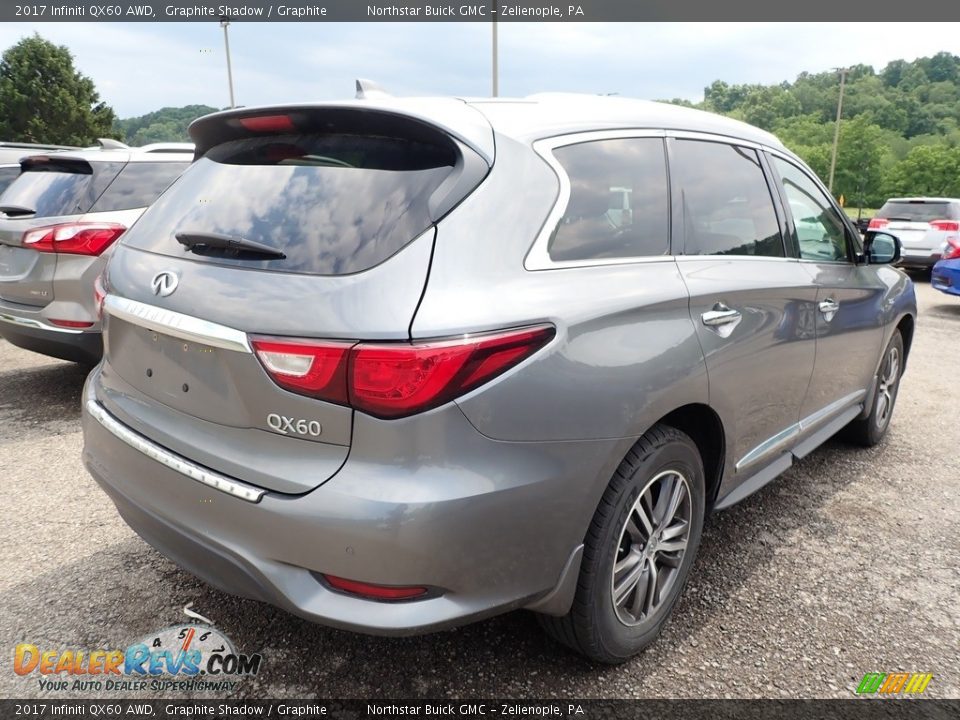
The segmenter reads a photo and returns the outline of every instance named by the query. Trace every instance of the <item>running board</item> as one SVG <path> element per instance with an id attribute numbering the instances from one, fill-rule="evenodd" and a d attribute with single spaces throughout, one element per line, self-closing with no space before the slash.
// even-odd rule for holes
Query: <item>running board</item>
<path id="1" fill-rule="evenodd" d="M 715 510 L 722 510 L 739 502 L 757 491 L 791 467 L 795 461 L 801 460 L 846 426 L 862 412 L 862 406 L 858 404 L 848 409 L 798 444 L 791 450 L 782 454 L 778 458 L 744 481 L 713 505 Z"/>

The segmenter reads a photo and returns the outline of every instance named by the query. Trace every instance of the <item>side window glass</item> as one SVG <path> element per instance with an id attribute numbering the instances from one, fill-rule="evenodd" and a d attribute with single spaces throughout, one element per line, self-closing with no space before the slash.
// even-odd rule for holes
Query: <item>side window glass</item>
<path id="1" fill-rule="evenodd" d="M 571 190 L 568 205 L 549 243 L 548 252 L 553 261 L 563 261 L 639 257 L 663 255 L 669 253 L 667 172 L 663 140 L 659 138 L 628 138 L 580 143 L 556 148 L 554 154 L 568 176 Z"/>
<path id="2" fill-rule="evenodd" d="M 680 186 L 684 225 L 685 254 L 785 257 L 784 245 L 770 192 L 756 151 L 723 143 L 703 141 L 676 140 L 671 155 L 671 171 Z"/>
<path id="3" fill-rule="evenodd" d="M 129 162 L 90 210 L 94 212 L 115 211 L 148 207 L 153 204 L 162 192 L 188 167 L 189 163 L 177 162 Z"/>
<path id="4" fill-rule="evenodd" d="M 796 230 L 801 258 L 810 260 L 843 261 L 848 259 L 845 224 L 837 211 L 827 197 L 807 174 L 791 163 L 774 156 L 772 161 L 781 177 Z"/>

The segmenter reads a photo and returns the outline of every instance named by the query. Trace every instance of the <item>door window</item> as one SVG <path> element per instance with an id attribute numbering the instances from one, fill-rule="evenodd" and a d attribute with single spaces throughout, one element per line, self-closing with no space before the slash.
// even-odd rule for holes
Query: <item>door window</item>
<path id="1" fill-rule="evenodd" d="M 773 157 L 772 161 L 781 178 L 793 219 L 801 258 L 809 260 L 830 261 L 844 261 L 848 260 L 847 237 L 845 223 L 828 198 L 808 175 L 796 166 L 777 157 Z"/>
<path id="2" fill-rule="evenodd" d="M 671 153 L 671 172 L 679 184 L 684 223 L 684 250 L 686 254 L 785 257 L 784 245 L 770 192 L 756 150 L 716 142 L 685 140 L 676 140 Z"/>
<path id="3" fill-rule="evenodd" d="M 558 148 L 553 152 L 570 180 L 570 196 L 565 213 L 547 247 L 553 261 L 569 261 L 611 258 L 628 258 L 663 255 L 669 252 L 667 171 L 663 140 L 659 138 L 628 138 L 580 143 Z"/>

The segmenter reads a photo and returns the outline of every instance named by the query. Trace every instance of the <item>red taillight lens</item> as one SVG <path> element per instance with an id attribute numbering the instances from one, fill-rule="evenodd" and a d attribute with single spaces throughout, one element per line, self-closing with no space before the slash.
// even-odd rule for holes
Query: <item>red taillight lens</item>
<path id="1" fill-rule="evenodd" d="M 955 232 L 960 231 L 960 222 L 951 220 L 938 220 L 930 222 L 931 228 L 939 231 L 948 232 Z"/>
<path id="2" fill-rule="evenodd" d="M 50 319 L 49 322 L 54 325 L 59 327 L 80 329 L 92 327 L 94 323 L 89 321 L 79 321 L 60 319 Z"/>
<path id="3" fill-rule="evenodd" d="M 348 404 L 356 409 L 380 418 L 399 418 L 422 412 L 446 403 L 466 393 L 511 368 L 547 344 L 556 334 L 552 324 L 422 343 L 348 343 L 297 341 L 284 341 L 266 338 L 253 338 L 252 344 L 265 368 L 277 384 L 289 390 L 339 404 Z"/>
<path id="4" fill-rule="evenodd" d="M 262 116 L 243 118 L 239 120 L 241 126 L 245 129 L 254 132 L 289 132 L 295 129 L 294 123 L 290 117 L 286 115 L 271 115 L 267 116 Z"/>
<path id="5" fill-rule="evenodd" d="M 109 246 L 126 230 L 125 226 L 115 223 L 70 223 L 36 228 L 25 232 L 22 239 L 22 245 L 41 252 L 95 256 L 99 255 Z"/>
<path id="6" fill-rule="evenodd" d="M 379 600 L 399 600 L 410 599 L 427 594 L 427 588 L 411 586 L 384 586 L 355 581 L 330 575 L 323 575 L 324 580 L 332 587 L 338 590 L 367 598 Z"/>
<path id="7" fill-rule="evenodd" d="M 946 242 L 942 255 L 942 259 L 960 259 L 960 239 L 956 238 L 951 238 Z"/>
<path id="8" fill-rule="evenodd" d="M 260 360 L 276 383 L 291 391 L 323 399 L 338 404 L 348 404 L 347 380 L 347 368 L 348 352 L 354 343 L 327 342 L 317 343 L 254 339 L 252 344 Z"/>
<path id="9" fill-rule="evenodd" d="M 871 219 L 868 226 L 868 230 L 877 230 L 886 227 L 890 222 L 886 219 L 876 217 Z"/>

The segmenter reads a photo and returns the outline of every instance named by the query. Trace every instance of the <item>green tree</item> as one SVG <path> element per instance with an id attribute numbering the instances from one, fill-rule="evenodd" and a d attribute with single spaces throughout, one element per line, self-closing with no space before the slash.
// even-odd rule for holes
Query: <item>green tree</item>
<path id="1" fill-rule="evenodd" d="M 111 137 L 115 116 L 113 110 L 101 101 L 92 80 L 75 70 L 72 55 L 66 47 L 56 45 L 36 35 L 22 40 L 7 50 L 0 60 L 0 140 L 75 145 L 90 145 L 99 137 Z"/>
<path id="2" fill-rule="evenodd" d="M 894 165 L 889 174 L 887 186 L 889 195 L 917 195 L 955 197 L 960 195 L 960 147 L 949 148 L 935 145 L 922 145 L 913 148 L 904 159 Z"/>
<path id="3" fill-rule="evenodd" d="M 166 107 L 142 116 L 120 120 L 116 123 L 116 130 L 127 143 L 136 146 L 154 142 L 179 142 L 190 141 L 187 129 L 192 121 L 202 116 L 217 111 L 214 107 L 203 105 L 189 105 L 181 107 Z"/>

